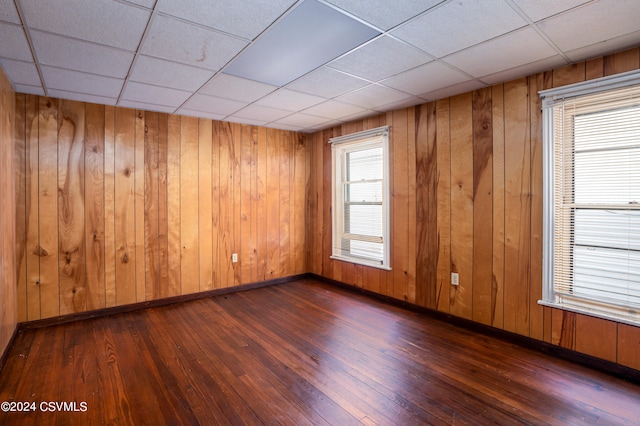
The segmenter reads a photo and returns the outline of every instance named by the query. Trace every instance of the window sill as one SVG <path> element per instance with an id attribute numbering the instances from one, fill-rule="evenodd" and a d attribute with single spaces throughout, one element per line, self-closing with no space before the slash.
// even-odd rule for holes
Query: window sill
<path id="1" fill-rule="evenodd" d="M 336 260 L 360 265 L 374 268 L 389 271 L 391 271 L 391 268 L 383 265 L 375 261 L 367 261 L 369 260 L 353 257 L 346 257 L 331 255 L 330 258 Z"/>
<path id="2" fill-rule="evenodd" d="M 640 327 L 640 321 L 627 317 L 618 316 L 594 310 L 590 310 L 586 308 L 582 308 L 577 306 L 555 303 L 542 300 L 538 300 L 537 304 L 544 306 L 566 311 L 594 317 L 606 320 L 638 327 Z"/>

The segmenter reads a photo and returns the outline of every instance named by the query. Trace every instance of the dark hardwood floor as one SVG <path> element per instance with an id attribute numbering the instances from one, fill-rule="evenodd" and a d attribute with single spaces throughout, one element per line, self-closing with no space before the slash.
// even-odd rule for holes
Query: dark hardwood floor
<path id="1" fill-rule="evenodd" d="M 0 401 L 35 403 L 36 412 L 0 412 L 0 425 L 141 424 L 324 424 L 339 425 L 362 424 L 397 425 L 572 424 L 640 424 L 640 386 L 555 358 L 470 331 L 308 278 L 304 280 L 178 304 L 20 332 L 0 376 Z M 75 402 L 75 412 L 62 411 L 47 402 Z"/>

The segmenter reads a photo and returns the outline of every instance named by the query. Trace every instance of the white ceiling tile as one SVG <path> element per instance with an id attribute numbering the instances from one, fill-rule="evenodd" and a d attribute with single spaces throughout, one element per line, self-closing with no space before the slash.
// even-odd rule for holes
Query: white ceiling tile
<path id="1" fill-rule="evenodd" d="M 628 49 L 639 45 L 640 41 L 640 31 L 636 31 L 619 37 L 608 39 L 604 41 L 569 51 L 565 52 L 567 56 L 571 61 L 575 62 Z"/>
<path id="2" fill-rule="evenodd" d="M 152 56 L 217 71 L 247 45 L 245 41 L 198 26 L 179 21 L 170 17 L 156 16 L 154 18 L 144 44 L 141 49 L 141 53 Z"/>
<path id="3" fill-rule="evenodd" d="M 4 21 L 19 24 L 21 24 L 21 22 L 13 1 L 2 1 L 0 4 L 0 21 Z"/>
<path id="4" fill-rule="evenodd" d="M 465 93 L 487 86 L 480 81 L 474 80 L 469 81 L 458 84 L 444 88 L 420 95 L 420 97 L 428 101 L 433 101 L 464 93 Z"/>
<path id="5" fill-rule="evenodd" d="M 128 82 L 125 87 L 124 91 L 122 95 L 122 99 L 132 101 L 139 101 L 144 103 L 168 106 L 176 108 L 186 101 L 192 93 L 189 92 L 134 82 Z"/>
<path id="6" fill-rule="evenodd" d="M 444 4 L 393 31 L 392 34 L 437 57 L 441 57 L 487 40 L 526 25 L 526 21 L 503 0 L 459 0 Z"/>
<path id="7" fill-rule="evenodd" d="M 296 132 L 303 131 L 304 129 L 300 127 L 296 126 L 293 126 L 280 123 L 269 123 L 265 125 L 265 127 L 278 129 L 281 130 L 286 130 Z"/>
<path id="8" fill-rule="evenodd" d="M 391 8 L 388 0 L 326 0 L 330 3 L 335 5 L 344 10 L 381 29 L 386 31 L 427 10 L 439 3 L 443 2 L 443 0 L 425 0 L 421 1 L 409 0 L 395 0 Z"/>
<path id="9" fill-rule="evenodd" d="M 123 0 L 125 1 L 129 3 L 130 3 L 145 7 L 152 10 L 156 3 L 156 0 Z"/>
<path id="10" fill-rule="evenodd" d="M 54 66 L 124 79 L 127 74 L 134 55 L 133 53 L 55 35 L 32 31 L 31 33 L 36 53 L 41 64 Z"/>
<path id="11" fill-rule="evenodd" d="M 140 8 L 110 0 L 49 0 L 45 1 L 37 0 L 21 0 L 22 6 L 29 27 L 123 49 L 135 51 L 149 19 L 150 12 Z"/>
<path id="12" fill-rule="evenodd" d="M 151 111 L 169 113 L 174 113 L 175 108 L 169 106 L 153 104 L 142 102 L 127 100 L 121 100 L 118 106 Z"/>
<path id="13" fill-rule="evenodd" d="M 567 65 L 567 63 L 561 56 L 558 55 L 533 62 L 489 75 L 483 76 L 479 79 L 489 84 L 494 84 L 512 80 L 525 76 Z"/>
<path id="14" fill-rule="evenodd" d="M 219 114 L 209 113 L 201 111 L 193 110 L 181 108 L 175 112 L 176 114 L 190 116 L 204 118 L 208 118 L 214 120 L 222 120 L 227 116 L 224 114 Z"/>
<path id="15" fill-rule="evenodd" d="M 297 91 L 308 93 L 326 98 L 332 98 L 364 86 L 370 83 L 367 81 L 325 66 L 318 69 L 291 83 L 286 87 Z"/>
<path id="16" fill-rule="evenodd" d="M 56 98 L 88 102 L 106 105 L 115 105 L 117 100 L 116 98 L 113 98 L 82 93 L 59 90 L 48 90 L 48 95 Z"/>
<path id="17" fill-rule="evenodd" d="M 4 70 L 6 75 L 13 84 L 19 84 L 33 86 L 41 86 L 40 78 L 36 67 L 34 63 L 30 62 L 15 61 L 15 60 L 0 58 L 0 65 Z"/>
<path id="18" fill-rule="evenodd" d="M 575 7 L 593 0 L 538 0 L 534 1 L 528 0 L 512 0 L 533 22 L 535 22 L 568 10 Z"/>
<path id="19" fill-rule="evenodd" d="M 640 1 L 634 0 L 626 0 L 604 1 L 600 0 L 590 3 L 539 23 L 539 27 L 562 51 L 568 51 L 603 42 L 607 40 L 622 36 L 628 33 L 637 32 L 640 28 Z"/>
<path id="20" fill-rule="evenodd" d="M 318 105 L 312 107 L 304 111 L 306 113 L 317 116 L 324 117 L 328 119 L 338 119 L 342 117 L 359 113 L 365 111 L 365 108 L 350 104 L 333 100 L 329 100 Z"/>
<path id="21" fill-rule="evenodd" d="M 471 78 L 459 72 L 440 62 L 435 61 L 394 76 L 381 82 L 381 84 L 415 95 L 419 94 L 466 81 Z"/>
<path id="22" fill-rule="evenodd" d="M 324 101 L 326 99 L 317 96 L 286 89 L 280 89 L 272 93 L 257 101 L 256 104 L 259 105 L 277 108 L 282 110 L 297 111 L 310 107 Z"/>
<path id="23" fill-rule="evenodd" d="M 212 71 L 142 55 L 137 58 L 129 79 L 133 81 L 189 91 L 196 91 L 213 75 Z"/>
<path id="24" fill-rule="evenodd" d="M 391 102 L 395 102 L 410 97 L 408 94 L 383 86 L 373 84 L 363 88 L 346 94 L 336 98 L 336 100 L 348 103 L 362 107 L 366 109 L 376 109 L 380 106 Z"/>
<path id="25" fill-rule="evenodd" d="M 258 35 L 297 1 L 294 0 L 255 0 L 250 2 L 233 0 L 191 0 L 179 2 L 174 0 L 159 0 L 157 10 L 177 17 L 250 40 L 254 39 Z"/>
<path id="26" fill-rule="evenodd" d="M 533 28 L 527 27 L 522 29 L 464 50 L 444 58 L 446 62 L 476 77 L 486 75 L 550 57 L 558 54 Z"/>
<path id="27" fill-rule="evenodd" d="M 229 119 L 233 119 L 234 117 L 245 118 L 267 122 L 271 122 L 282 118 L 291 114 L 291 111 L 280 110 L 280 109 L 253 104 L 246 107 L 238 111 L 229 117 Z"/>
<path id="28" fill-rule="evenodd" d="M 227 118 L 226 121 L 230 121 L 235 123 L 252 125 L 259 126 L 263 126 L 267 124 L 267 122 L 265 121 L 239 117 L 235 116 L 232 116 L 231 119 Z"/>
<path id="29" fill-rule="evenodd" d="M 37 95 L 43 96 L 45 95 L 44 90 L 41 86 L 34 86 L 18 84 L 14 84 L 14 89 L 17 93 L 21 93 Z"/>
<path id="30" fill-rule="evenodd" d="M 276 121 L 274 124 L 281 124 L 303 128 L 314 126 L 321 124 L 327 121 L 327 118 L 323 117 L 319 117 L 303 113 L 296 113 Z"/>
<path id="31" fill-rule="evenodd" d="M 24 32 L 21 26 L 7 23 L 0 22 L 0 49 L 0 56 L 2 57 L 26 61 L 34 61 Z"/>
<path id="32" fill-rule="evenodd" d="M 220 73 L 211 79 L 206 85 L 201 88 L 200 93 L 204 94 L 213 95 L 221 97 L 250 103 L 274 91 L 278 87 L 258 82 L 222 73 Z"/>
<path id="33" fill-rule="evenodd" d="M 377 111 L 385 112 L 404 108 L 418 105 L 423 103 L 426 101 L 423 99 L 418 97 L 412 96 L 398 101 L 387 103 L 389 104 L 384 104 L 376 108 Z"/>
<path id="34" fill-rule="evenodd" d="M 246 103 L 234 100 L 224 99 L 226 98 L 215 97 L 199 94 L 194 94 L 183 106 L 183 108 L 216 114 L 225 115 L 225 116 L 231 114 L 246 105 Z"/>
<path id="35" fill-rule="evenodd" d="M 83 93 L 110 98 L 117 98 L 119 96 L 124 80 L 108 77 L 68 70 L 46 66 L 41 67 L 45 84 L 48 90 L 54 89 L 79 93 Z"/>
<path id="36" fill-rule="evenodd" d="M 375 40 L 330 63 L 331 68 L 337 69 L 374 82 L 381 80 L 403 71 L 431 61 L 432 59 L 414 48 L 387 36 L 383 36 Z"/>
<path id="37" fill-rule="evenodd" d="M 380 111 L 369 110 L 365 110 L 358 113 L 346 116 L 341 119 L 342 121 L 346 122 L 355 120 L 359 120 L 367 117 L 371 117 L 375 116 L 380 115 Z"/>

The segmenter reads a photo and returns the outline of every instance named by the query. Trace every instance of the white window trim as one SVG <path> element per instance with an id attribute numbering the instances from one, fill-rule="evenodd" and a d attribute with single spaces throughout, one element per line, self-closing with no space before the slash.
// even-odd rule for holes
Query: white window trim
<path id="1" fill-rule="evenodd" d="M 551 89 L 543 90 L 538 92 L 542 100 L 543 144 L 543 263 L 543 298 L 537 302 L 541 305 L 601 318 L 621 323 L 637 326 L 639 321 L 621 316 L 613 315 L 586 307 L 569 306 L 556 302 L 556 297 L 554 291 L 554 255 L 555 251 L 554 236 L 555 232 L 554 189 L 554 148 L 553 107 L 566 99 L 605 91 L 640 84 L 640 69 L 628 72 Z"/>
<path id="2" fill-rule="evenodd" d="M 329 258 L 391 271 L 390 262 L 390 199 L 389 178 L 390 174 L 389 167 L 389 125 L 329 139 L 332 149 L 332 254 Z M 337 190 L 336 178 L 341 172 L 335 168 L 342 166 L 341 153 L 347 151 L 349 146 L 360 145 L 382 146 L 383 150 L 383 198 L 382 202 L 383 218 L 383 258 L 382 262 L 376 260 L 353 256 L 347 256 L 337 253 L 336 244 L 346 234 L 343 230 L 344 223 L 341 209 L 336 207 L 343 204 L 342 196 Z"/>

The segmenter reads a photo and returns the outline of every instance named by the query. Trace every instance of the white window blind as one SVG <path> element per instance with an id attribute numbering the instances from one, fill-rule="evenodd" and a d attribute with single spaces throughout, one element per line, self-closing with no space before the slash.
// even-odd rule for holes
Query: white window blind
<path id="1" fill-rule="evenodd" d="M 332 149 L 333 189 L 333 239 L 332 258 L 388 269 L 389 260 L 388 239 L 388 153 L 388 128 L 384 127 L 331 139 Z"/>
<path id="2" fill-rule="evenodd" d="M 544 98 L 545 156 L 545 291 L 542 303 L 625 322 L 640 323 L 640 75 L 633 73 L 571 86 L 561 89 L 540 92 Z"/>

